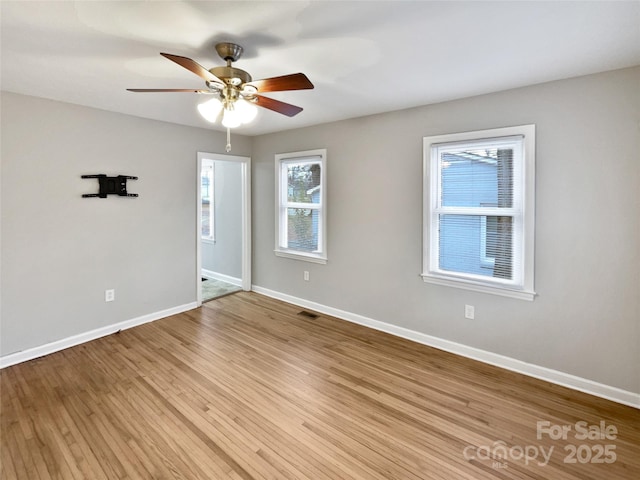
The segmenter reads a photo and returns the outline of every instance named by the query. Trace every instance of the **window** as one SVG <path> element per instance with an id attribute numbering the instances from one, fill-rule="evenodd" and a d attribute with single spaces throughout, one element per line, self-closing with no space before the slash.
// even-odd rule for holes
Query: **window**
<path id="1" fill-rule="evenodd" d="M 326 149 L 280 154 L 276 155 L 277 208 L 276 231 L 276 255 L 319 263 L 326 263 L 326 206 L 325 189 L 326 167 Z"/>
<path id="2" fill-rule="evenodd" d="M 531 300 L 535 294 L 533 289 L 534 219 L 535 125 L 521 126 L 424 138 L 424 199 L 423 280 L 427 282 Z"/>
<path id="3" fill-rule="evenodd" d="M 206 240 L 215 241 L 214 203 L 214 160 L 203 159 L 201 169 L 201 225 L 201 233 L 202 239 Z"/>

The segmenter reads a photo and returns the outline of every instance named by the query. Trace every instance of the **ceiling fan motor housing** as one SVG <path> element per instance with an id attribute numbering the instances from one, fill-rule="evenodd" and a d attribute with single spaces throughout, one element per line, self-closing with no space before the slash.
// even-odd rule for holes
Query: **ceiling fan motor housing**
<path id="1" fill-rule="evenodd" d="M 219 67 L 210 68 L 209 72 L 213 74 L 213 75 L 231 85 L 238 86 L 244 83 L 251 82 L 252 78 L 249 73 L 241 69 L 229 66 L 223 66 Z"/>

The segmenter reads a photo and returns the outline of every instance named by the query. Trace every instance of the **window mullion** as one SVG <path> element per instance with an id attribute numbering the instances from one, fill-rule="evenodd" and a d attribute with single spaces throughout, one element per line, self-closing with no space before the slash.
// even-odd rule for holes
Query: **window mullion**
<path id="1" fill-rule="evenodd" d="M 321 204 L 317 203 L 292 202 L 286 202 L 285 205 L 286 208 L 307 209 L 315 209 L 320 210 L 321 208 Z"/>
<path id="2" fill-rule="evenodd" d="M 520 210 L 513 208 L 478 207 L 440 207 L 433 209 L 433 212 L 438 215 L 460 215 L 483 216 L 506 216 L 515 217 L 520 215 Z"/>

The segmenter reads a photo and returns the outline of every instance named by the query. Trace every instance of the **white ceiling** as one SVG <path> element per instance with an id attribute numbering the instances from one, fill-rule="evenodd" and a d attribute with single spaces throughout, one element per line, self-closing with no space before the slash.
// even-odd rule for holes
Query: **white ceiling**
<path id="1" fill-rule="evenodd" d="M 114 1 L 42 2 L 1 0 L 1 88 L 5 90 L 175 123 L 222 130 L 202 119 L 194 106 L 208 98 L 190 93 L 130 93 L 125 88 L 203 88 L 202 79 L 159 55 L 159 51 L 190 57 L 207 68 L 224 64 L 213 48 L 218 41 L 235 41 L 245 47 L 245 55 L 234 65 L 247 71 L 256 79 L 304 71 L 315 85 L 315 89 L 266 95 L 303 107 L 304 111 L 292 119 L 264 109 L 253 123 L 235 130 L 240 134 L 255 135 L 438 102 L 640 64 L 640 1 L 439 1 L 288 1 L 284 2 L 208 1 Z"/>

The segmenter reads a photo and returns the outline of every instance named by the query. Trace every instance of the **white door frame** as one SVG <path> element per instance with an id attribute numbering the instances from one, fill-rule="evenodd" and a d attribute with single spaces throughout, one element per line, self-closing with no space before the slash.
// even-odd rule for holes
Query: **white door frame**
<path id="1" fill-rule="evenodd" d="M 247 157 L 221 154 L 204 152 L 197 152 L 197 170 L 196 174 L 197 192 L 196 200 L 197 208 L 196 235 L 197 241 L 196 256 L 197 272 L 196 279 L 197 305 L 201 307 L 202 301 L 201 276 L 202 266 L 202 237 L 201 233 L 202 223 L 201 184 L 201 172 L 203 159 L 237 162 L 241 164 L 242 196 L 242 204 L 241 208 L 242 214 L 242 286 L 243 291 L 251 291 L 251 158 Z"/>

